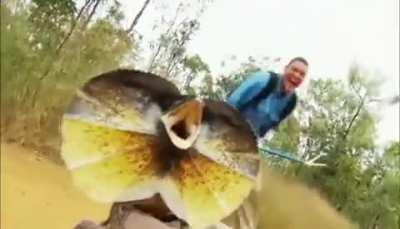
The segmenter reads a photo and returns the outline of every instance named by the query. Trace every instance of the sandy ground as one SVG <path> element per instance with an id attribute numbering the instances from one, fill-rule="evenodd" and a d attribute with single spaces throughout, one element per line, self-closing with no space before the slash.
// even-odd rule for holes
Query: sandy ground
<path id="1" fill-rule="evenodd" d="M 41 157 L 36 153 L 15 145 L 1 144 L 1 229 L 70 229 L 83 219 L 89 219 L 99 222 L 107 217 L 110 206 L 95 203 L 86 198 L 82 193 L 74 188 L 68 172 L 63 168 Z M 262 195 L 255 199 L 258 203 L 262 203 L 259 208 L 260 223 L 262 228 L 298 229 L 321 228 L 332 229 L 343 228 L 354 228 L 345 218 L 340 215 L 316 192 L 299 183 L 285 179 L 281 175 L 266 171 L 264 177 L 266 186 L 261 191 Z M 137 226 L 136 218 L 132 228 L 150 228 L 147 226 Z"/>
<path id="2" fill-rule="evenodd" d="M 91 219 L 97 221 L 105 219 L 108 214 L 109 205 L 100 204 L 93 202 L 88 199 L 78 190 L 73 187 L 71 179 L 66 169 L 51 162 L 41 157 L 37 154 L 33 152 L 16 145 L 5 144 L 1 143 L 1 228 L 4 229 L 70 229 L 82 219 Z"/>

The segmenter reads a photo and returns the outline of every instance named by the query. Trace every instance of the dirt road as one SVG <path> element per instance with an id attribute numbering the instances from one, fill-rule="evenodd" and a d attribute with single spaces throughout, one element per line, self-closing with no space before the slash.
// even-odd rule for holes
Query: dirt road
<path id="1" fill-rule="evenodd" d="M 109 205 L 95 203 L 86 198 L 81 192 L 73 187 L 71 179 L 66 169 L 43 158 L 31 151 L 16 145 L 5 144 L 1 143 L 1 228 L 8 229 L 71 229 L 79 221 L 83 219 L 92 219 L 98 221 L 105 219 L 108 213 Z"/>

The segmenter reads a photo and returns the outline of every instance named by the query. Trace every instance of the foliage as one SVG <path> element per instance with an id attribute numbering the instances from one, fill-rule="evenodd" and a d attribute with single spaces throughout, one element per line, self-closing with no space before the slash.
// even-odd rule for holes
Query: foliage
<path id="1" fill-rule="evenodd" d="M 18 141 L 25 144 L 36 145 L 57 148 L 59 140 L 58 133 L 58 126 L 63 110 L 77 87 L 94 75 L 117 68 L 127 55 L 134 55 L 131 49 L 135 47 L 133 40 L 117 25 L 109 21 L 110 15 L 106 15 L 106 18 L 99 18 L 84 29 L 75 30 L 60 52 L 55 51 L 70 25 L 70 19 L 76 15 L 75 5 L 68 1 L 64 4 L 60 1 L 51 2 L 56 6 L 47 5 L 42 1 L 34 1 L 31 6 L 14 12 L 9 9 L 6 4 L 1 4 L 1 84 L 2 130 L 5 134 L 2 137 Z M 52 10 L 55 6 L 58 10 Z"/>
<path id="2" fill-rule="evenodd" d="M 29 21 L 34 26 L 28 27 L 32 29 L 30 34 L 32 37 L 34 45 L 39 44 L 43 47 L 42 48 L 47 50 L 53 48 L 58 45 L 66 34 L 65 28 L 73 19 L 76 12 L 76 8 L 75 3 L 71 0 L 53 0 L 49 1 L 45 0 L 33 0 L 30 8 Z"/>
<path id="3" fill-rule="evenodd" d="M 313 157 L 320 153 L 328 154 L 319 161 L 328 165 L 324 167 L 306 167 L 302 165 L 292 164 L 282 168 L 283 172 L 296 176 L 313 187 L 317 187 L 328 200 L 340 211 L 354 221 L 358 223 L 361 228 L 398 228 L 398 216 L 399 190 L 400 180 L 392 176 L 395 171 L 392 156 L 391 160 L 387 160 L 388 155 L 396 155 L 392 150 L 395 146 L 388 148 L 382 156 L 375 144 L 376 116 L 367 106 L 368 101 L 377 94 L 377 84 L 370 82 L 370 78 L 359 70 L 352 68 L 349 74 L 349 79 L 347 83 L 331 80 L 313 80 L 309 90 L 303 99 L 303 106 L 299 106 L 297 118 L 299 125 L 290 124 L 290 120 L 282 125 L 283 129 L 275 136 L 271 143 L 276 144 L 293 152 L 298 152 L 304 157 Z M 298 140 L 297 151 L 292 143 L 293 139 Z"/>
<path id="4" fill-rule="evenodd" d="M 196 93 L 193 87 L 189 87 L 194 78 L 203 78 L 209 71 L 208 67 L 198 55 L 192 55 L 187 52 L 187 46 L 197 31 L 200 27 L 199 19 L 212 0 L 202 0 L 198 1 L 177 1 L 177 6 L 171 18 L 163 15 L 156 21 L 153 30 L 159 32 L 159 36 L 155 40 L 151 40 L 148 45 L 150 54 L 148 65 L 146 70 L 153 73 L 160 75 L 167 78 L 171 81 L 178 85 L 185 85 L 182 89 L 191 94 Z M 168 10 L 167 6 L 161 4 L 159 11 Z"/>
<path id="5" fill-rule="evenodd" d="M 206 84 L 200 86 L 201 95 L 207 98 L 217 100 L 226 100 L 230 93 L 237 87 L 238 87 L 241 82 L 252 73 L 256 72 L 260 70 L 260 68 L 250 61 L 248 62 L 242 63 L 238 69 L 229 74 L 220 76 L 211 84 L 213 85 L 212 89 Z"/>

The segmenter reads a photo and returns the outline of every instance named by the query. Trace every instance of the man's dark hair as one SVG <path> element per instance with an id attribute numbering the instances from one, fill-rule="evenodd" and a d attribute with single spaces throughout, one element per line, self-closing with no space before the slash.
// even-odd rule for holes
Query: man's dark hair
<path id="1" fill-rule="evenodd" d="M 288 65 L 289 65 L 294 62 L 296 61 L 300 61 L 301 62 L 307 66 L 309 65 L 307 60 L 305 58 L 301 57 L 294 57 L 296 58 L 292 58 L 289 62 Z"/>

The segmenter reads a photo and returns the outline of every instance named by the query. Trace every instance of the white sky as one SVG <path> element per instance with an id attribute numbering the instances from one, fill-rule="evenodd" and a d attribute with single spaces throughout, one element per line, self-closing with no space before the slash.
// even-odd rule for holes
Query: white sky
<path id="1" fill-rule="evenodd" d="M 377 72 L 384 80 L 382 87 L 382 97 L 387 97 L 399 94 L 399 0 L 338 0 L 332 1 L 310 0 L 215 0 L 202 17 L 200 21 L 200 29 L 189 46 L 190 52 L 199 54 L 205 62 L 209 64 L 214 74 L 222 73 L 234 69 L 234 65 L 222 68 L 220 63 L 233 55 L 237 56 L 238 61 L 244 60 L 249 56 L 260 58 L 266 56 L 283 58 L 283 63 L 292 56 L 304 56 L 309 60 L 310 64 L 309 76 L 313 78 L 320 77 L 345 77 L 351 64 L 358 63 L 372 72 Z M 379 143 L 399 139 L 399 104 L 390 107 L 378 108 L 382 119 L 378 125 Z M 151 29 L 153 18 L 160 17 L 156 10 L 148 9 L 136 29 L 144 35 L 145 39 L 153 35 Z M 127 1 L 122 1 L 127 16 L 131 21 L 144 1 Z M 276 70 L 282 67 L 278 65 Z"/>

